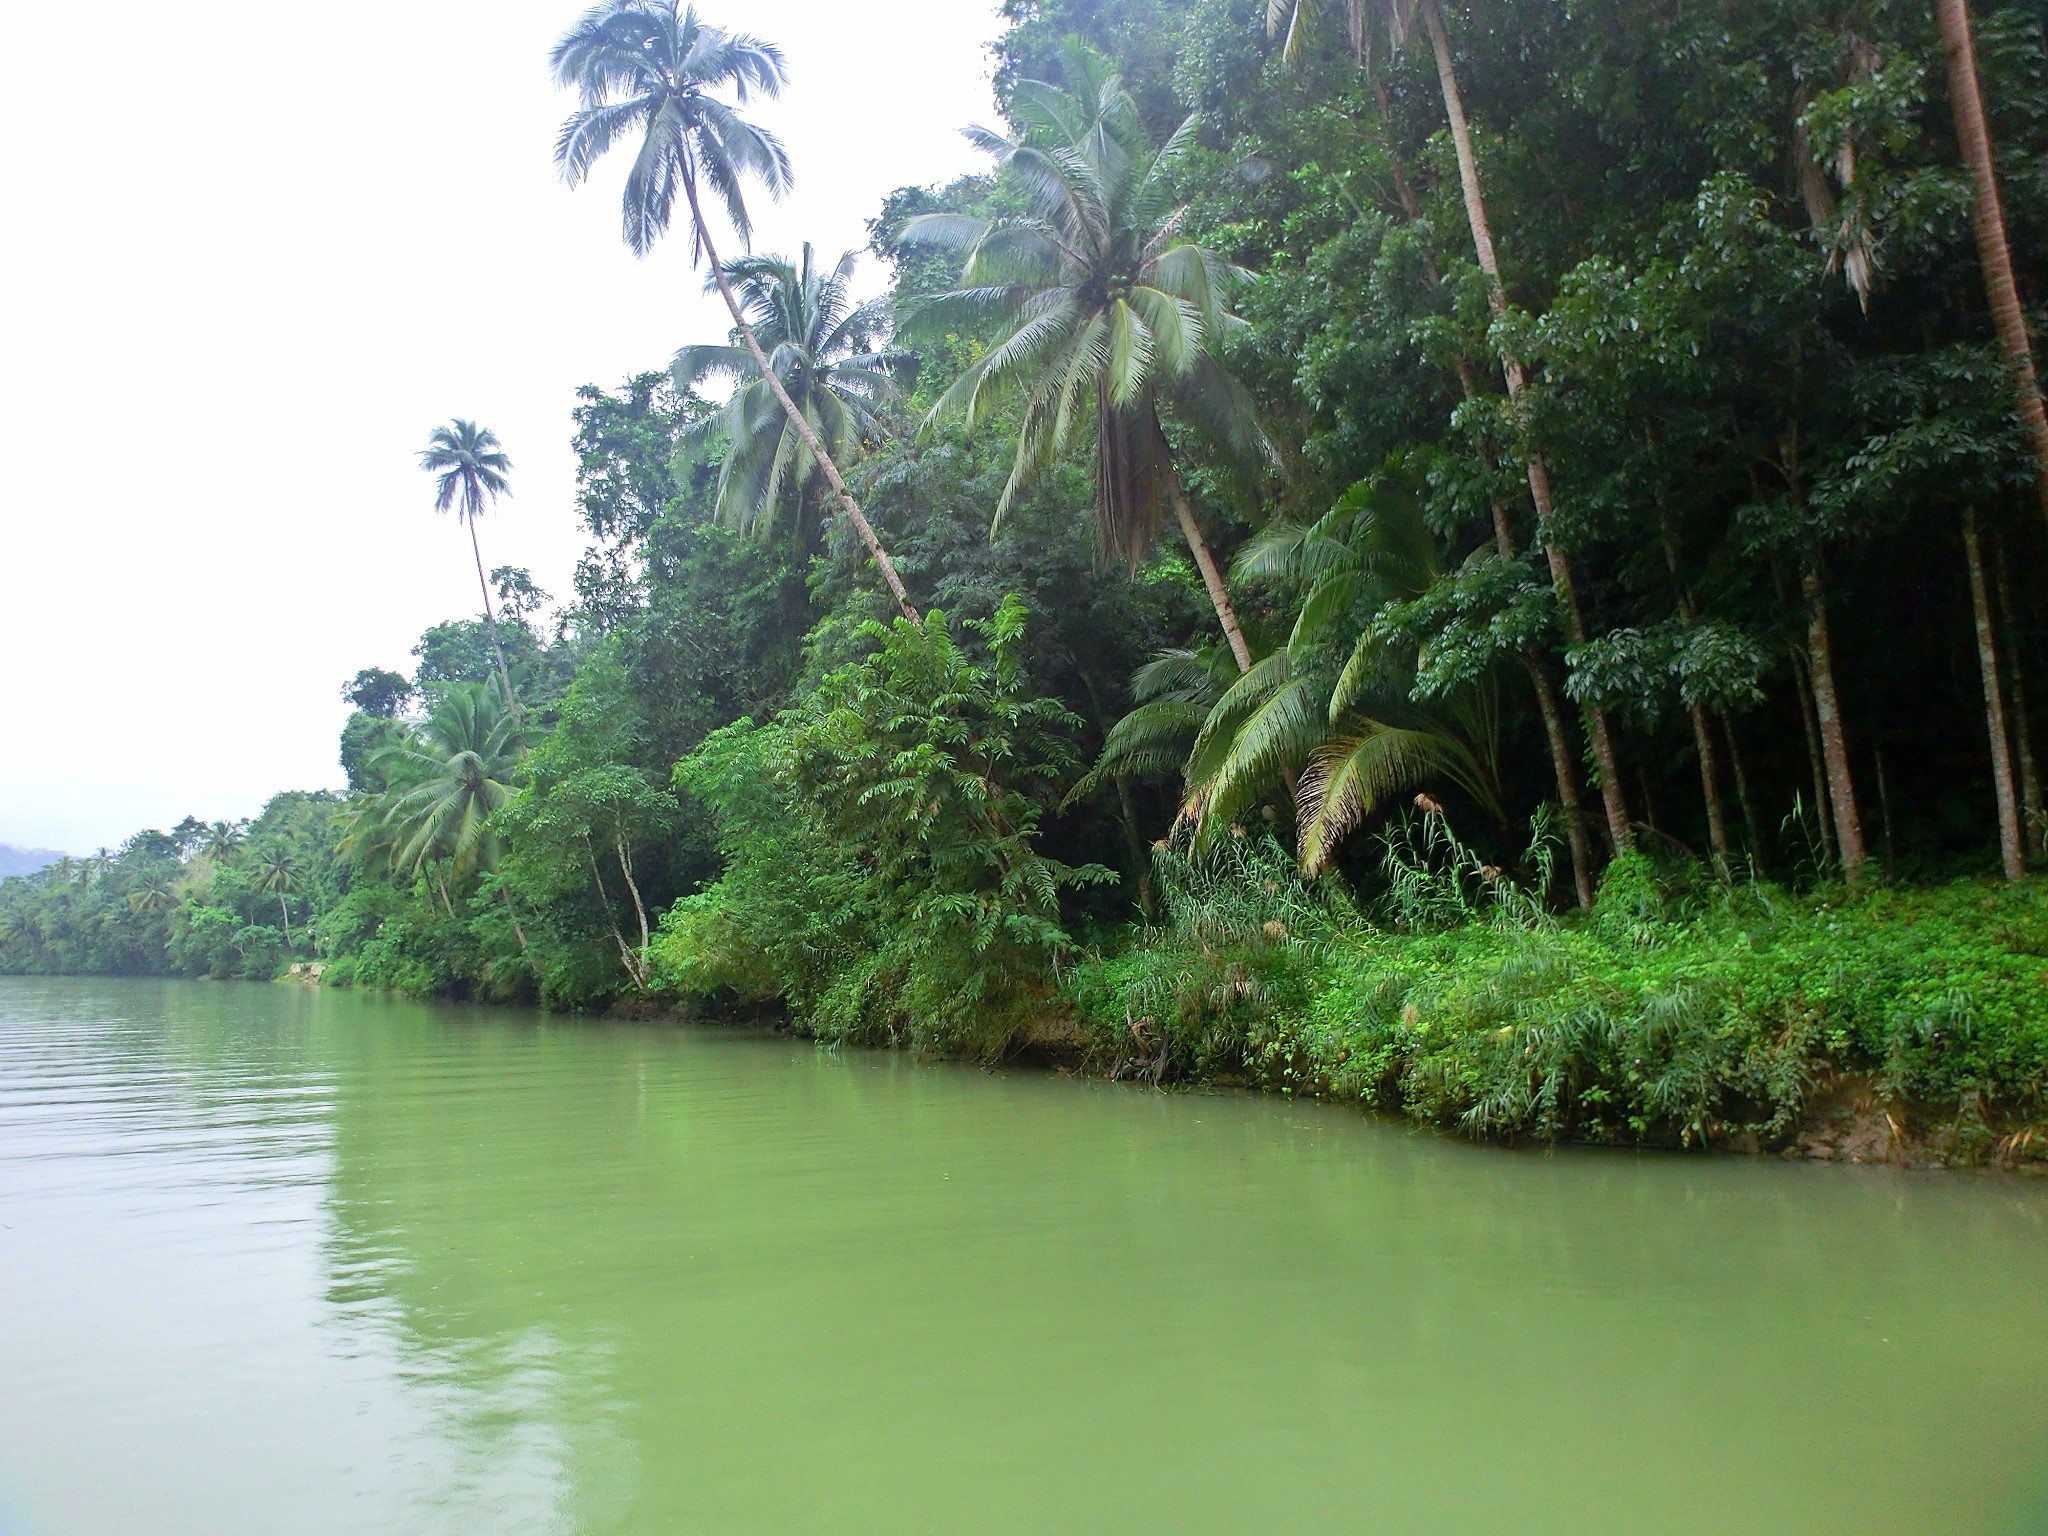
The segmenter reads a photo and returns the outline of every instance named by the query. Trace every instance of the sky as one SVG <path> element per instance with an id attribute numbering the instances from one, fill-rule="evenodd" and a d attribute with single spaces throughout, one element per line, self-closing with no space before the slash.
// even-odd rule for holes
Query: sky
<path id="1" fill-rule="evenodd" d="M 584 540 L 574 513 L 573 392 L 661 366 L 682 342 L 723 339 L 730 323 L 674 236 L 642 262 L 620 240 L 618 164 L 574 192 L 559 183 L 551 146 L 572 99 L 550 83 L 545 54 L 581 9 L 576 0 L 360 0 L 349 6 L 279 6 L 273 0 L 117 1 L 92 9 L 92 49 L 82 54 L 73 7 L 11 7 L 6 30 L 16 68 L 0 98 L 0 133 L 17 147 L 0 207 L 0 842 L 84 853 L 148 826 L 253 815 L 279 789 L 339 788 L 340 685 L 368 665 L 407 670 L 421 629 L 480 609 L 465 531 L 439 515 L 416 457 L 432 427 L 461 415 L 496 430 L 514 461 L 514 494 L 480 524 L 485 564 L 525 566 L 544 589 L 566 596 Z M 706 19 L 779 42 L 790 64 L 790 90 L 754 114 L 789 144 L 797 185 L 780 206 L 755 195 L 756 250 L 855 249 L 886 192 L 981 168 L 959 128 L 994 119 L 987 45 L 1000 31 L 993 0 L 703 0 Z"/>

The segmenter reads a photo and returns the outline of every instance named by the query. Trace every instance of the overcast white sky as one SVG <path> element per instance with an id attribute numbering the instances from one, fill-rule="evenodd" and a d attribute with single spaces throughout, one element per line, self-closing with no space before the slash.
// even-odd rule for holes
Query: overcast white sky
<path id="1" fill-rule="evenodd" d="M 0 133 L 11 145 L 0 268 L 0 842 L 84 852 L 148 825 L 249 815 L 276 789 L 338 787 L 339 685 L 364 665 L 411 669 L 410 645 L 427 624 L 478 609 L 464 533 L 435 513 L 415 456 L 431 427 L 459 414 L 494 428 L 513 457 L 515 496 L 482 524 L 485 563 L 522 565 L 561 596 L 580 550 L 569 443 L 575 387 L 662 365 L 680 342 L 723 338 L 728 320 L 690 272 L 682 239 L 637 262 L 619 240 L 618 167 L 573 194 L 556 180 L 551 144 L 571 101 L 548 81 L 546 50 L 582 8 L 577 0 L 363 0 L 347 6 L 279 6 L 273 0 L 119 1 L 94 9 L 88 44 L 72 6 L 9 7 Z M 707 19 L 776 40 L 789 56 L 791 89 L 757 114 L 790 144 L 798 185 L 780 207 L 756 197 L 757 250 L 852 249 L 889 189 L 944 180 L 979 163 L 957 129 L 993 117 L 986 46 L 999 30 L 993 0 L 703 0 Z"/>

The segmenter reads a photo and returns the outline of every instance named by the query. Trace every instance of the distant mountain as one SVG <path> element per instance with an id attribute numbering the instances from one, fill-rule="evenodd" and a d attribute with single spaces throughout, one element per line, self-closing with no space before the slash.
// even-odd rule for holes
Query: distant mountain
<path id="1" fill-rule="evenodd" d="M 0 843 L 0 879 L 32 873 L 43 868 L 64 856 L 56 851 L 44 849 L 26 849 Z"/>

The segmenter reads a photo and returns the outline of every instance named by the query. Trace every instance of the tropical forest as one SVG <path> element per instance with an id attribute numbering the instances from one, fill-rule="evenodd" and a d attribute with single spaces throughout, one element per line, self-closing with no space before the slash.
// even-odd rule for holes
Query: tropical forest
<path id="1" fill-rule="evenodd" d="M 2022 0 L 1006 0 L 992 58 L 1000 117 L 963 128 L 976 169 L 950 184 L 905 186 L 872 210 L 864 249 L 765 248 L 753 217 L 805 178 L 754 108 L 788 89 L 856 107 L 871 82 L 791 77 L 774 39 L 681 0 L 602 0 L 538 60 L 562 93 L 554 171 L 584 198 L 625 172 L 618 237 L 637 254 L 680 245 L 730 326 L 677 334 L 650 320 L 638 376 L 578 381 L 575 590 L 542 592 L 492 520 L 521 471 L 487 420 L 419 424 L 418 518 L 460 520 L 476 601 L 343 680 L 342 791 L 286 787 L 249 821 L 187 821 L 0 883 L 0 974 L 272 981 L 590 1016 L 768 1027 L 821 1041 L 1160 1086 L 1229 1085 L 1327 1099 L 1482 1142 L 1587 1143 L 2041 1167 L 2048 1146 L 2048 429 L 2036 356 L 2048 315 L 2048 17 Z"/>

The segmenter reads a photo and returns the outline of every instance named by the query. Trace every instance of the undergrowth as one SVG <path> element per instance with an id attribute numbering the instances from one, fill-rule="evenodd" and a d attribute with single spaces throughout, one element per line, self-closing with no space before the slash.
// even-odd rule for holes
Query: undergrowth
<path id="1" fill-rule="evenodd" d="M 2048 885 L 1963 882 L 1922 890 L 1789 892 L 1763 884 L 1725 885 L 1697 867 L 1659 867 L 1638 853 L 1609 868 L 1592 912 L 1555 918 L 1540 900 L 1549 877 L 1548 840 L 1540 828 L 1520 882 L 1478 860 L 1432 806 L 1384 835 L 1385 896 L 1368 912 L 1331 883 L 1305 883 L 1277 844 L 1249 837 L 1203 853 L 1164 846 L 1153 855 L 1164 914 L 1120 953 L 1093 956 L 1073 969 L 1065 987 L 1106 1070 L 1157 1078 L 1236 1077 L 1265 1087 L 1352 1099 L 1480 1137 L 1688 1146 L 1752 1137 L 1764 1147 L 1790 1143 L 1822 1094 L 1854 1079 L 1888 1115 L 1964 1159 L 2043 1154 L 2048 1080 Z"/>

